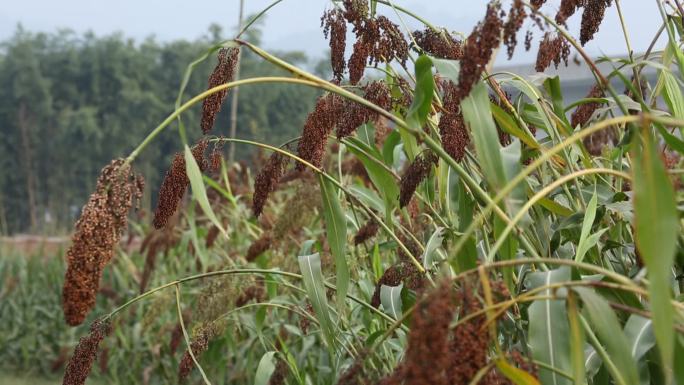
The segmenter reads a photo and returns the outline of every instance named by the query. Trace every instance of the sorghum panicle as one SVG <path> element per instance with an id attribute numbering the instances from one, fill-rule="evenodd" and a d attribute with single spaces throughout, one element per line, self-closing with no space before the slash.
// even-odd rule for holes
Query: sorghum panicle
<path id="1" fill-rule="evenodd" d="M 76 223 L 71 245 L 67 252 L 67 267 L 63 290 L 63 311 L 68 324 L 74 326 L 80 324 L 94 306 L 103 270 L 114 255 L 114 250 L 127 226 L 128 213 L 133 204 L 133 200 L 140 197 L 142 185 L 141 178 L 134 175 L 131 166 L 122 159 L 116 159 L 102 169 L 95 190 L 83 208 L 81 216 Z"/>
<path id="2" fill-rule="evenodd" d="M 284 175 L 289 158 L 278 152 L 274 152 L 270 157 L 266 164 L 255 178 L 254 185 L 253 203 L 252 207 L 254 215 L 257 217 L 261 214 L 265 205 L 269 194 L 275 190 L 281 177 Z"/>
<path id="3" fill-rule="evenodd" d="M 569 44 L 565 38 L 559 34 L 552 38 L 551 33 L 546 32 L 543 39 L 540 43 L 535 68 L 536 72 L 544 72 L 550 65 L 552 61 L 557 69 L 562 59 L 567 67 L 570 48 Z"/>
<path id="4" fill-rule="evenodd" d="M 218 53 L 218 63 L 209 78 L 208 83 L 208 89 L 233 81 L 239 56 L 239 48 L 233 47 L 220 49 Z M 229 89 L 224 89 L 211 95 L 204 99 L 202 107 L 201 127 L 204 134 L 208 134 L 213 127 L 218 113 L 221 109 L 221 106 L 227 95 Z"/>
<path id="5" fill-rule="evenodd" d="M 176 153 L 172 162 L 165 175 L 159 190 L 157 206 L 154 215 L 153 224 L 156 229 L 160 229 L 164 227 L 169 223 L 169 219 L 174 215 L 185 192 L 189 184 L 189 180 L 186 171 L 186 165 L 183 152 Z M 205 140 L 200 140 L 191 150 L 193 156 L 199 167 L 202 171 L 206 170 L 208 163 L 204 158 L 204 153 L 209 143 Z"/>
<path id="6" fill-rule="evenodd" d="M 344 103 L 342 99 L 336 94 L 330 93 L 319 98 L 312 112 L 307 117 L 297 149 L 299 157 L 309 162 L 315 166 L 320 168 L 325 151 L 329 134 L 334 128 L 342 115 Z M 296 170 L 303 171 L 306 167 L 303 163 L 297 163 Z"/>
<path id="7" fill-rule="evenodd" d="M 462 42 L 454 38 L 448 33 L 446 31 L 438 32 L 430 28 L 427 28 L 422 31 L 414 31 L 413 34 L 414 39 L 420 48 L 427 53 L 433 56 L 440 58 L 454 60 L 460 60 L 463 56 L 463 51 Z"/>
<path id="8" fill-rule="evenodd" d="M 416 157 L 401 177 L 400 188 L 400 198 L 399 196 L 400 207 L 405 207 L 410 201 L 418 186 L 428 175 L 433 165 L 438 159 L 436 155 L 430 151 L 426 151 Z"/>
<path id="9" fill-rule="evenodd" d="M 89 335 L 82 337 L 74 350 L 73 354 L 66 367 L 63 379 L 63 385 L 83 385 L 90 373 L 98 352 L 99 345 L 105 337 L 111 333 L 111 324 L 107 321 L 96 320 L 91 326 Z"/>
<path id="10" fill-rule="evenodd" d="M 332 69 L 334 78 L 340 81 L 342 80 L 346 65 L 344 56 L 346 47 L 346 35 L 347 29 L 346 22 L 344 18 L 344 13 L 339 9 L 326 11 L 321 18 L 321 26 L 323 30 L 325 38 L 329 40 L 329 45 L 331 52 L 330 56 Z"/>

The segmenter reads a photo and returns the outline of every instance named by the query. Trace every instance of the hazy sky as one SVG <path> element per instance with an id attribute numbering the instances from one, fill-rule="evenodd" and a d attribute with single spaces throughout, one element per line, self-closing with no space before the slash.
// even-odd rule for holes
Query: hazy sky
<path id="1" fill-rule="evenodd" d="M 236 26 L 239 0 L 106 0 L 22 0 L 18 1 L 0 0 L 0 40 L 11 37 L 18 23 L 32 31 L 54 31 L 59 28 L 69 28 L 79 32 L 91 30 L 100 35 L 121 31 L 127 36 L 139 39 L 154 35 L 160 41 L 185 38 L 190 39 L 204 35 L 210 23 L 217 23 L 230 30 Z M 285 0 L 271 10 L 264 26 L 263 45 L 267 48 L 305 51 L 312 57 L 321 57 L 327 46 L 320 29 L 320 15 L 330 4 L 330 0 Z M 475 24 L 482 18 L 487 4 L 486 0 L 396 0 L 395 4 L 407 7 L 436 25 L 447 27 L 451 30 L 470 32 Z M 633 48 L 637 53 L 645 50 L 658 27 L 661 19 L 653 0 L 621 0 L 627 25 L 631 28 L 630 35 Z M 626 51 L 617 13 L 614 6 L 607 11 L 606 19 L 594 41 L 586 47 L 591 54 L 622 54 Z M 272 0 L 245 0 L 245 15 L 253 14 L 270 4 Z M 534 61 L 534 54 L 525 53 L 521 45 L 512 63 L 525 63 Z M 570 21 L 570 28 L 574 35 L 578 35 L 580 15 L 576 15 Z M 556 8 L 558 1 L 549 0 L 545 9 L 550 13 Z M 420 26 L 413 20 L 405 16 L 404 20 L 412 30 Z M 382 13 L 393 16 L 393 10 L 383 6 Z"/>

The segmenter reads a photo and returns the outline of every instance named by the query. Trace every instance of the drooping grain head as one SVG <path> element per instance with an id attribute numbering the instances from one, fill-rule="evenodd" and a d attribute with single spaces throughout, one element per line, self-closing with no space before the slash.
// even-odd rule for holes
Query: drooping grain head
<path id="1" fill-rule="evenodd" d="M 581 22 L 580 41 L 583 46 L 588 42 L 593 39 L 594 35 L 598 30 L 603 20 L 605 14 L 605 10 L 612 4 L 612 0 L 587 0 L 584 9 Z"/>
<path id="2" fill-rule="evenodd" d="M 463 58 L 459 75 L 458 93 L 457 100 L 459 102 L 468 96 L 473 87 L 479 80 L 487 65 L 491 59 L 495 49 L 499 46 L 503 24 L 499 16 L 500 8 L 500 4 L 497 0 L 488 4 L 487 11 L 484 20 L 478 24 L 466 40 Z"/>
<path id="3" fill-rule="evenodd" d="M 511 59 L 513 55 L 515 48 L 517 45 L 517 35 L 527 16 L 522 0 L 513 0 L 511 7 L 508 13 L 508 17 L 503 27 L 503 41 L 507 48 L 508 59 Z"/>
<path id="4" fill-rule="evenodd" d="M 445 31 L 438 32 L 430 28 L 427 28 L 422 31 L 413 31 L 413 38 L 421 49 L 431 55 L 440 58 L 454 60 L 460 60 L 463 56 L 463 51 L 462 42 L 453 37 Z"/>
<path id="5" fill-rule="evenodd" d="M 270 249 L 272 244 L 273 239 L 269 233 L 265 232 L 262 236 L 252 243 L 248 249 L 245 259 L 250 262 L 254 260 L 266 251 Z"/>
<path id="6" fill-rule="evenodd" d="M 426 151 L 416 157 L 401 177 L 400 188 L 400 195 L 399 199 L 400 207 L 405 207 L 409 203 L 419 184 L 428 176 L 433 164 L 438 160 L 437 156 L 430 151 Z"/>
<path id="7" fill-rule="evenodd" d="M 579 105 L 575 110 L 571 116 L 571 126 L 574 128 L 578 126 L 584 126 L 589 120 L 595 111 L 599 108 L 601 104 L 596 102 L 592 102 Z M 598 85 L 594 85 L 585 98 L 600 98 L 604 97 L 604 92 L 602 87 Z"/>
<path id="8" fill-rule="evenodd" d="M 253 203 L 252 208 L 254 214 L 257 218 L 262 213 L 269 194 L 275 190 L 281 177 L 284 175 L 288 162 L 289 158 L 278 152 L 274 152 L 270 157 L 266 164 L 255 178 L 254 185 Z"/>
<path id="9" fill-rule="evenodd" d="M 83 208 L 81 216 L 76 223 L 71 245 L 67 252 L 67 267 L 63 290 L 63 311 L 68 324 L 73 326 L 81 324 L 94 305 L 103 270 L 114 254 L 114 250 L 127 226 L 127 216 L 135 198 L 142 195 L 140 178 L 134 175 L 131 166 L 122 159 L 117 159 L 104 167 L 98 179 L 96 189 Z"/>
<path id="10" fill-rule="evenodd" d="M 387 268 L 377 283 L 371 299 L 371 305 L 377 308 L 381 302 L 380 294 L 382 285 L 391 286 L 397 286 L 403 283 L 408 288 L 414 290 L 419 290 L 423 288 L 424 284 L 424 276 L 416 267 L 413 263 L 407 260 L 401 260 Z"/>
<path id="11" fill-rule="evenodd" d="M 161 185 L 159 192 L 157 205 L 154 216 L 153 224 L 156 229 L 160 229 L 164 227 L 168 224 L 170 218 L 174 215 L 185 192 L 188 186 L 189 182 L 186 171 L 186 165 L 183 152 L 178 152 L 175 155 L 170 167 L 167 171 Z M 191 150 L 193 156 L 201 171 L 207 170 L 208 163 L 204 158 L 204 153 L 209 143 L 205 140 L 200 140 Z"/>
<path id="12" fill-rule="evenodd" d="M 566 39 L 561 35 L 559 34 L 552 38 L 552 33 L 546 32 L 543 39 L 540 43 L 535 66 L 535 70 L 538 72 L 544 72 L 550 65 L 552 61 L 557 69 L 562 59 L 567 67 L 570 51 L 570 46 Z"/>
<path id="13" fill-rule="evenodd" d="M 341 82 L 346 66 L 344 55 L 346 47 L 346 37 L 347 27 L 343 11 L 339 9 L 334 9 L 324 13 L 321 19 L 321 26 L 323 30 L 325 38 L 329 40 L 329 46 L 331 51 L 330 56 L 331 64 L 334 78 Z"/>
<path id="14" fill-rule="evenodd" d="M 354 237 L 354 245 L 358 245 L 362 243 L 375 236 L 379 229 L 379 225 L 374 219 L 369 219 L 364 226 L 361 227 L 357 232 Z"/>
<path id="15" fill-rule="evenodd" d="M 239 57 L 239 48 L 235 47 L 223 48 L 218 51 L 218 63 L 209 78 L 208 83 L 208 89 L 233 81 Z M 203 100 L 202 110 L 201 127 L 204 134 L 208 134 L 213 128 L 217 115 L 221 109 L 222 104 L 229 91 L 225 89 L 212 94 Z"/>
<path id="16" fill-rule="evenodd" d="M 342 115 L 344 103 L 340 97 L 332 93 L 322 96 L 318 99 L 313 111 L 307 116 L 301 137 L 299 141 L 297 150 L 300 157 L 317 167 L 320 167 L 324 156 L 329 135 L 336 125 Z M 301 163 L 297 163 L 296 169 L 301 171 L 307 167 Z"/>
<path id="17" fill-rule="evenodd" d="M 63 379 L 63 385 L 83 385 L 90 373 L 93 365 L 98 355 L 98 347 L 105 337 L 111 333 L 111 324 L 107 321 L 96 320 L 90 327 L 90 333 L 86 336 L 81 338 L 74 350 L 73 354 L 66 367 Z"/>
<path id="18" fill-rule="evenodd" d="M 337 123 L 336 133 L 338 140 L 342 139 L 353 134 L 358 127 L 366 123 L 376 121 L 380 118 L 380 114 L 369 108 L 345 98 L 342 116 Z M 392 100 L 389 88 L 383 81 L 374 81 L 364 87 L 364 99 L 365 99 L 385 110 L 391 109 Z"/>
<path id="19" fill-rule="evenodd" d="M 566 21 L 581 7 L 586 0 L 562 0 L 558 11 L 555 17 L 555 21 L 559 24 L 566 25 Z"/>
<path id="20" fill-rule="evenodd" d="M 195 358 L 199 360 L 199 356 L 207 350 L 210 342 L 216 335 L 216 331 L 214 328 L 205 326 L 201 328 L 197 335 L 191 340 L 190 347 Z M 181 359 L 179 365 L 178 374 L 179 382 L 185 381 L 191 372 L 195 365 L 189 350 L 186 350 Z"/>

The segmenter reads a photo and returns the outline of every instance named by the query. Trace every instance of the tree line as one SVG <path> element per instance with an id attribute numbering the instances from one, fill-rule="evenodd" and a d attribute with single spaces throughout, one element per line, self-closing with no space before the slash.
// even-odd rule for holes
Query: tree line
<path id="1" fill-rule="evenodd" d="M 192 40 L 160 42 L 151 37 L 139 43 L 119 33 L 106 36 L 62 30 L 52 33 L 33 33 L 18 27 L 13 36 L 0 44 L 0 212 L 0 233 L 7 234 L 22 232 L 61 233 L 69 230 L 93 186 L 101 168 L 114 158 L 127 155 L 145 135 L 172 111 L 184 73 L 190 63 L 226 37 L 220 27 L 211 25 L 206 36 Z M 278 144 L 296 135 L 317 95 L 315 90 L 301 86 L 270 84 L 241 87 L 239 95 L 236 137 Z M 174 153 L 182 147 L 175 125 L 166 132 L 136 160 L 135 168 L 145 176 L 148 187 L 142 205 L 149 208 L 154 202 L 157 187 Z M 281 71 L 247 51 L 242 54 L 241 77 L 284 75 Z M 207 78 L 217 61 L 212 57 L 195 68 L 187 86 L 185 99 L 202 91 L 207 87 Z M 196 106 L 183 114 L 183 121 L 191 139 L 200 135 L 199 120 L 201 106 Z M 302 52 L 279 52 L 278 55 L 293 63 L 316 70 L 326 66 L 310 60 Z M 231 102 L 226 100 L 212 133 L 228 135 Z M 236 159 L 249 159 L 251 149 L 237 146 Z M 254 29 L 247 38 L 259 44 L 259 29 Z"/>

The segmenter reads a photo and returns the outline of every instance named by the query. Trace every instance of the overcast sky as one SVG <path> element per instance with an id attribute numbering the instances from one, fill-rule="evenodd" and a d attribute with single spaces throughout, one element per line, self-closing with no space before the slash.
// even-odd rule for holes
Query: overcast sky
<path id="1" fill-rule="evenodd" d="M 100 35 L 121 31 L 127 36 L 140 40 L 153 35 L 160 41 L 179 39 L 192 39 L 206 34 L 210 23 L 217 23 L 230 30 L 237 24 L 239 0 L 59 0 L 0 0 L 0 41 L 11 37 L 20 22 L 26 30 L 53 32 L 60 28 L 68 28 L 80 32 L 91 30 Z M 263 44 L 266 49 L 303 50 L 311 57 L 322 57 L 328 46 L 320 30 L 320 15 L 330 4 L 330 0 L 285 0 L 270 11 L 263 29 Z M 486 0 L 396 0 L 395 4 L 407 7 L 436 25 L 447 27 L 451 30 L 470 32 L 475 24 L 482 18 L 487 4 Z M 645 50 L 660 24 L 660 16 L 653 0 L 621 0 L 627 24 L 631 27 L 630 37 L 634 51 L 641 52 Z M 594 41 L 586 47 L 592 55 L 604 54 L 613 55 L 624 54 L 626 49 L 616 10 L 614 6 L 607 11 L 606 19 Z M 254 14 L 269 4 L 273 0 L 245 0 L 245 15 Z M 534 53 L 525 53 L 521 45 L 512 63 L 516 64 L 534 62 Z M 570 29 L 576 37 L 579 31 L 579 15 L 575 15 L 570 21 Z M 554 11 L 558 1 L 550 0 L 545 8 L 549 14 Z M 420 27 L 415 21 L 409 18 L 403 18 L 411 29 Z M 392 9 L 380 6 L 384 14 L 393 15 Z M 503 56 L 497 64 L 505 64 Z"/>

